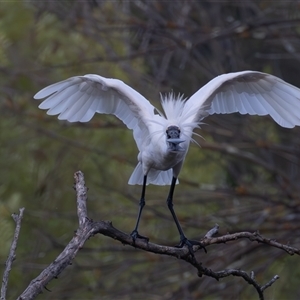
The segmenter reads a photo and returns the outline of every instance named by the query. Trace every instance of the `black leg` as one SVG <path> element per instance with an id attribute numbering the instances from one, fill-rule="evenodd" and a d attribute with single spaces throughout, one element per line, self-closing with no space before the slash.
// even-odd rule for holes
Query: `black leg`
<path id="1" fill-rule="evenodd" d="M 189 240 L 186 237 L 178 220 L 174 210 L 173 207 L 173 196 L 177 178 L 173 177 L 169 193 L 167 200 L 167 204 L 170 211 L 176 224 L 178 230 L 180 235 L 180 244 L 177 246 L 181 248 L 182 247 L 185 245 L 187 246 L 191 255 L 194 256 L 193 245 L 200 245 L 201 247 L 201 243 L 197 241 Z M 203 247 L 205 251 L 206 253 L 206 249 Z"/>
<path id="2" fill-rule="evenodd" d="M 139 234 L 138 232 L 138 228 L 142 212 L 143 209 L 145 205 L 145 193 L 146 189 L 147 175 L 145 175 L 143 179 L 143 183 L 142 192 L 139 204 L 139 209 L 137 218 L 136 225 L 134 229 L 131 234 L 132 237 L 134 242 L 135 242 L 136 238 L 141 238 L 147 240 L 147 243 L 149 240 L 150 239 L 146 237 Z"/>

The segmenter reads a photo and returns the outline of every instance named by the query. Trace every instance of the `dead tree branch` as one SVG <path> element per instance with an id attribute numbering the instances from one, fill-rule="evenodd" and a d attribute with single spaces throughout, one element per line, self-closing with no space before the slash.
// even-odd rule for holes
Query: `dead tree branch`
<path id="1" fill-rule="evenodd" d="M 96 221 L 90 220 L 87 216 L 87 208 L 86 204 L 87 198 L 87 188 L 85 184 L 83 172 L 79 171 L 74 174 L 75 182 L 75 188 L 77 196 L 77 211 L 79 222 L 79 227 L 74 236 L 70 242 L 63 251 L 39 276 L 32 280 L 24 292 L 19 296 L 18 300 L 33 299 L 46 288 L 46 286 L 52 279 L 57 277 L 67 266 L 71 264 L 77 253 L 89 238 L 99 233 L 119 241 L 124 245 L 128 245 L 149 252 L 162 255 L 172 256 L 185 261 L 197 269 L 199 278 L 204 275 L 214 278 L 218 280 L 225 277 L 232 276 L 237 276 L 242 278 L 256 289 L 260 300 L 264 299 L 264 290 L 272 285 L 280 277 L 276 275 L 264 285 L 260 285 L 255 279 L 253 270 L 250 274 L 242 270 L 236 269 L 227 269 L 219 271 L 214 271 L 205 267 L 193 257 L 189 253 L 188 248 L 179 248 L 160 245 L 146 241 L 142 239 L 137 239 L 134 243 L 131 236 L 113 227 L 112 223 L 108 221 Z M 300 255 L 300 250 L 293 247 L 278 243 L 274 240 L 265 238 L 257 232 L 252 233 L 248 232 L 241 232 L 232 234 L 228 234 L 218 237 L 213 236 L 217 234 L 219 226 L 217 225 L 208 231 L 202 240 L 202 245 L 206 247 L 215 244 L 224 243 L 244 238 L 261 243 L 284 250 L 291 255 L 296 254 Z M 202 247 L 198 246 L 194 246 L 194 251 L 198 251 Z"/>
<path id="2" fill-rule="evenodd" d="M 6 262 L 2 282 L 1 293 L 1 297 L 0 299 L 2 300 L 6 299 L 6 295 L 9 278 L 9 274 L 11 270 L 12 264 L 16 257 L 16 249 L 20 231 L 21 227 L 21 223 L 23 215 L 24 209 L 26 208 L 22 208 L 20 209 L 19 210 L 19 214 L 12 214 L 12 218 L 13 218 L 16 224 L 16 226 L 13 240 L 10 248 L 9 255 Z"/>

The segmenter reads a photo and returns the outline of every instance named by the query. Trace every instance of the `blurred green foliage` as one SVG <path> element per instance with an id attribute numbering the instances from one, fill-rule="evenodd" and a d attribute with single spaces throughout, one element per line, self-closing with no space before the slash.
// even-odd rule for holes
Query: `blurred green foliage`
<path id="1" fill-rule="evenodd" d="M 245 68 L 284 74 L 300 64 L 294 59 L 285 63 L 258 60 L 256 54 L 265 49 L 264 40 L 251 38 L 251 32 L 235 33 L 224 40 L 212 39 L 194 48 L 198 51 L 189 56 L 191 49 L 185 38 L 200 33 L 199 39 L 208 32 L 218 32 L 222 26 L 212 13 L 228 12 L 228 16 L 241 22 L 257 15 L 245 5 L 240 7 L 228 2 L 218 3 L 213 7 L 208 3 L 199 4 L 199 11 L 191 9 L 191 14 L 187 19 L 193 24 L 183 25 L 170 39 L 169 35 L 177 25 L 176 9 L 184 15 L 184 4 L 161 1 L 93 1 L 80 2 L 26 1 L 22 2 L 0 2 L 0 95 L 1 99 L 0 122 L 0 214 L 1 264 L 4 268 L 15 226 L 10 214 L 25 206 L 25 211 L 16 257 L 10 277 L 8 299 L 15 299 L 36 275 L 55 259 L 72 237 L 78 225 L 72 173 L 82 169 L 89 189 L 89 218 L 111 220 L 116 227 L 130 233 L 135 222 L 140 191 L 140 186 L 128 186 L 127 181 L 136 163 L 137 150 L 132 135 L 119 120 L 107 115 L 97 115 L 89 124 L 71 124 L 46 115 L 44 111 L 39 110 L 33 96 L 37 91 L 47 85 L 71 76 L 92 73 L 120 79 L 134 87 L 156 104 L 161 90 L 192 93 L 215 74 Z M 204 138 L 194 138 L 203 147 L 192 146 L 180 177 L 181 184 L 175 190 L 175 209 L 189 237 L 199 238 L 216 223 L 220 223 L 222 235 L 229 231 L 258 230 L 285 243 L 299 244 L 298 210 L 299 168 L 299 129 L 290 130 L 282 129 L 267 118 L 234 116 L 213 116 L 209 120 L 211 126 L 203 125 L 199 132 Z M 180 261 L 139 251 L 102 236 L 96 236 L 88 242 L 65 272 L 48 286 L 51 292 L 45 291 L 39 299 L 258 299 L 253 289 L 240 279 L 230 277 L 218 282 L 208 278 L 198 278 L 195 270 Z M 263 284 L 277 273 L 282 278 L 266 291 L 267 299 L 299 298 L 297 257 L 289 257 L 280 251 L 243 241 L 230 244 L 209 247 L 207 256 L 200 252 L 196 255 L 207 267 L 217 270 L 233 267 L 256 272 L 258 281 Z M 139 231 L 155 242 L 174 246 L 178 241 L 178 234 L 165 204 L 168 187 L 148 186 L 146 204 Z M 223 145 L 228 143 L 274 166 L 274 172 L 252 162 L 206 145 Z M 276 169 L 285 173 L 290 181 L 281 178 Z M 277 11 L 277 5 L 261 1 Z M 232 58 L 231 50 L 242 58 Z M 144 9 L 149 7 L 149 19 Z M 297 25 L 294 32 L 300 32 Z"/>

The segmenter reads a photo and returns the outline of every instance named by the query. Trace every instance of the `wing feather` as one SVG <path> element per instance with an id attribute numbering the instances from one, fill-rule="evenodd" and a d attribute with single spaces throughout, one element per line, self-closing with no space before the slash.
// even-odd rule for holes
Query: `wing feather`
<path id="1" fill-rule="evenodd" d="M 82 119 L 83 115 L 84 117 L 85 115 L 92 105 L 94 99 L 91 95 L 85 94 L 83 94 L 83 95 L 78 102 L 79 103 L 82 105 L 75 109 L 74 108 L 74 113 L 72 117 L 70 119 L 71 122 L 76 122 Z M 70 114 L 72 113 L 70 112 L 69 112 Z M 75 105 L 74 106 L 75 108 Z"/>
<path id="2" fill-rule="evenodd" d="M 71 95 L 72 96 L 77 92 L 77 88 L 73 86 L 70 86 L 68 89 L 62 88 L 59 93 L 56 94 L 50 93 L 51 96 L 49 97 L 39 105 L 39 108 L 42 109 L 49 109 L 53 108 L 61 103 L 67 101 L 64 99 L 69 99 Z"/>
<path id="3" fill-rule="evenodd" d="M 154 108 L 147 99 L 126 84 L 119 80 L 106 78 L 93 74 L 90 74 L 82 76 L 72 77 L 68 79 L 51 85 L 38 92 L 34 97 L 36 99 L 45 99 L 38 107 L 42 109 L 48 109 L 47 114 L 52 115 L 58 115 L 59 120 L 67 120 L 70 122 L 87 122 L 93 117 L 95 113 L 113 114 L 123 121 L 126 126 L 134 131 L 134 134 L 139 150 L 142 142 L 142 138 L 145 134 L 149 134 L 149 130 L 154 114 Z"/>
<path id="4" fill-rule="evenodd" d="M 244 93 L 238 94 L 239 96 L 238 102 L 237 100 L 236 103 L 233 104 L 236 105 L 238 110 L 241 114 L 246 114 L 247 112 L 243 104 L 244 103 L 243 98 L 244 100 L 245 94 Z M 234 106 L 230 109 L 233 110 L 234 110 Z M 219 113 L 221 113 L 220 111 Z"/>
<path id="5" fill-rule="evenodd" d="M 247 83 L 247 87 L 250 92 L 249 94 L 244 94 L 243 104 L 244 104 L 246 109 L 246 113 L 250 114 L 251 115 L 259 115 L 261 114 L 266 115 L 264 107 L 261 106 L 260 103 L 263 102 L 260 93 L 262 92 L 260 86 L 256 84 L 250 85 L 252 84 Z M 247 96 L 250 98 L 248 102 Z"/>
<path id="6" fill-rule="evenodd" d="M 200 122 L 205 114 L 202 112 L 206 111 L 210 114 L 220 114 L 238 112 L 242 114 L 261 115 L 269 115 L 280 125 L 284 127 L 291 128 L 300 124 L 300 89 L 284 81 L 279 78 L 269 74 L 253 71 L 242 71 L 244 72 L 231 73 L 220 75 L 209 82 L 192 96 L 186 103 L 182 114 L 188 116 L 185 122 Z"/>

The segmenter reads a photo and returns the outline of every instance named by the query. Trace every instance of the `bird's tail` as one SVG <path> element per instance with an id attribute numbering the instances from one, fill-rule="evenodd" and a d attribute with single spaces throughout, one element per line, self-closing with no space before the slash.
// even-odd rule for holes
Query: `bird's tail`
<path id="1" fill-rule="evenodd" d="M 171 183 L 173 174 L 172 169 L 166 170 L 168 171 L 163 171 L 151 169 L 148 174 L 147 177 L 147 186 L 148 184 L 161 185 L 170 185 Z M 133 185 L 141 185 L 143 184 L 143 180 L 144 174 L 143 175 L 142 163 L 141 165 L 140 161 L 134 170 L 128 182 L 128 184 Z M 178 179 L 177 182 L 178 184 Z"/>

